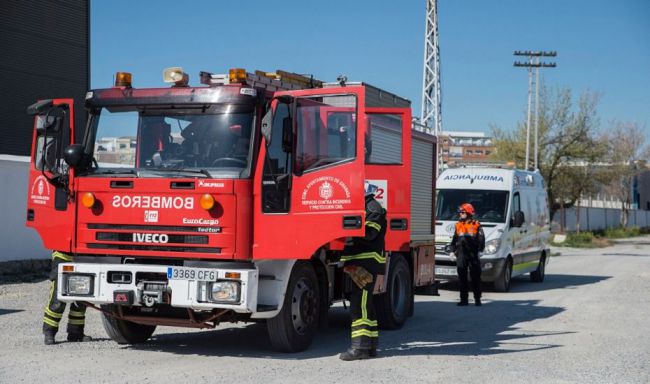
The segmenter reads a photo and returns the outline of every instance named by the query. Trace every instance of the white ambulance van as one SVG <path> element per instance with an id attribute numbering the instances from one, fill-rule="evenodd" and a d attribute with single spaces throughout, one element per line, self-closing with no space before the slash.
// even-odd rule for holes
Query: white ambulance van
<path id="1" fill-rule="evenodd" d="M 485 282 L 492 282 L 496 290 L 504 292 L 509 290 L 511 278 L 519 275 L 530 274 L 531 281 L 540 282 L 544 280 L 546 265 L 550 257 L 549 245 L 550 227 L 548 200 L 544 181 L 539 172 L 535 172 L 510 169 L 470 167 L 447 169 L 440 174 L 437 180 L 436 221 L 436 278 L 441 281 L 457 280 L 456 261 L 455 256 L 446 252 L 445 247 L 452 239 L 456 223 L 459 218 L 457 212 L 459 205 L 466 202 L 472 204 L 476 210 L 475 217 L 482 225 L 485 234 L 486 244 L 484 252 L 480 256 L 482 271 L 481 279 Z"/>

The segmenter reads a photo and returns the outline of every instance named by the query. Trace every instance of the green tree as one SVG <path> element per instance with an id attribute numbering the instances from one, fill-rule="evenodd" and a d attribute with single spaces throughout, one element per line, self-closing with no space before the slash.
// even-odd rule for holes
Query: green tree
<path id="1" fill-rule="evenodd" d="M 583 193 L 593 190 L 599 177 L 594 174 L 600 168 L 592 166 L 601 160 L 605 153 L 605 146 L 597 137 L 599 122 L 596 111 L 599 98 L 597 94 L 589 91 L 584 92 L 575 102 L 570 89 L 566 88 L 549 92 L 546 87 L 541 87 L 538 136 L 539 150 L 538 169 L 546 181 L 549 201 L 551 219 L 559 208 L 572 206 Z M 507 131 L 498 127 L 492 127 L 496 150 L 493 156 L 498 160 L 514 162 L 518 168 L 525 168 L 526 123 L 524 118 L 513 131 Z M 533 131 L 531 127 L 531 158 L 533 153 Z M 588 171 L 585 176 L 585 167 Z"/>
<path id="2" fill-rule="evenodd" d="M 622 227 L 627 226 L 632 200 L 632 189 L 634 178 L 646 169 L 645 165 L 647 160 L 650 155 L 650 147 L 645 142 L 644 129 L 639 126 L 636 122 L 627 122 L 615 121 L 611 123 L 611 127 L 604 135 L 604 140 L 608 145 L 608 154 L 607 158 L 609 163 L 608 178 L 609 182 L 606 185 L 606 191 L 614 196 L 621 201 L 621 210 L 620 223 Z"/>

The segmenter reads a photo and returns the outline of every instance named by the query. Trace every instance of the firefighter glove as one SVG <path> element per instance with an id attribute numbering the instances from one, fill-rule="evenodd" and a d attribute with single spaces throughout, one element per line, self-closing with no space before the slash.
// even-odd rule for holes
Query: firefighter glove
<path id="1" fill-rule="evenodd" d="M 373 278 L 372 274 L 362 267 L 358 266 L 344 266 L 344 272 L 349 273 L 350 277 L 358 287 L 362 289 L 368 284 L 372 283 L 374 279 Z"/>

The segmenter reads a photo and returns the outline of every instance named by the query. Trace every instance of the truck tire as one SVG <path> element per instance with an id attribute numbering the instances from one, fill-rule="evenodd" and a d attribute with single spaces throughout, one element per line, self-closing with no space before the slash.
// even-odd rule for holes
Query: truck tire
<path id="1" fill-rule="evenodd" d="M 121 320 L 109 315 L 102 313 L 102 324 L 107 333 L 110 338 L 120 344 L 136 344 L 146 342 L 152 335 L 156 329 L 156 325 L 147 325 L 139 324 L 124 320 Z M 112 312 L 116 311 L 113 305 L 107 305 L 101 308 Z"/>
<path id="2" fill-rule="evenodd" d="M 532 282 L 536 282 L 540 283 L 544 281 L 545 275 L 545 255 L 543 252 L 536 270 L 530 273 L 530 279 Z"/>
<path id="3" fill-rule="evenodd" d="M 386 291 L 385 293 L 375 296 L 375 307 L 379 328 L 391 330 L 401 328 L 409 316 L 412 312 L 413 300 L 414 295 L 413 291 L 412 280 L 409 265 L 402 255 L 396 254 L 391 256 Z"/>
<path id="4" fill-rule="evenodd" d="M 512 274 L 512 261 L 509 257 L 504 264 L 503 268 L 500 274 L 494 282 L 494 287 L 497 292 L 505 292 L 509 291 Z"/>
<path id="5" fill-rule="evenodd" d="M 308 262 L 298 261 L 293 267 L 281 311 L 273 318 L 267 320 L 267 327 L 270 340 L 274 349 L 283 352 L 298 352 L 306 350 L 310 345 L 318 328 L 320 309 L 318 282 L 316 274 L 313 268 Z"/>

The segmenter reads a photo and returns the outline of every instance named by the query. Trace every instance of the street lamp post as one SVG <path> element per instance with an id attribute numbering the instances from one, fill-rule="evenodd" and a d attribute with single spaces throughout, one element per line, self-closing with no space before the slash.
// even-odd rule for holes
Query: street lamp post
<path id="1" fill-rule="evenodd" d="M 533 75 L 532 71 L 534 67 L 536 72 L 535 89 L 535 111 L 534 144 L 534 169 L 538 169 L 538 137 L 539 115 L 539 69 L 543 67 L 556 67 L 556 62 L 547 63 L 541 61 L 541 57 L 553 57 L 557 56 L 557 51 L 515 51 L 514 56 L 526 56 L 529 58 L 528 62 L 524 62 L 514 61 L 514 67 L 524 67 L 528 68 L 529 80 L 527 117 L 526 138 L 525 169 L 529 169 L 529 158 L 531 114 L 531 100 L 533 80 Z"/>

